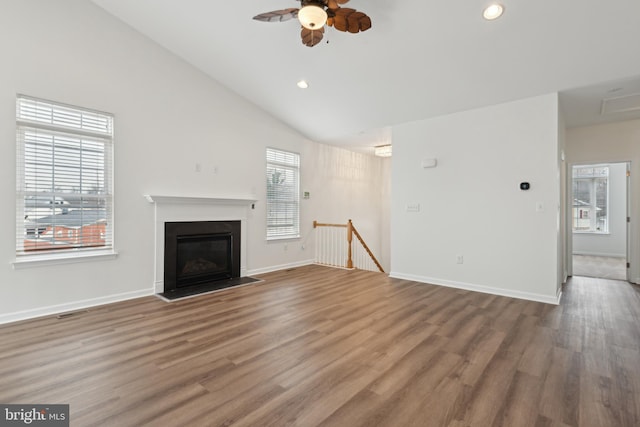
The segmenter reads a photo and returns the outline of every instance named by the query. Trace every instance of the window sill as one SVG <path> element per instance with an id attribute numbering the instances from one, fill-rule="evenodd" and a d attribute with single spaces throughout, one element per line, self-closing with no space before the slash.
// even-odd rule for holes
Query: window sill
<path id="1" fill-rule="evenodd" d="M 270 237 L 266 238 L 266 241 L 269 242 L 274 242 L 288 240 L 296 240 L 301 238 L 301 236 L 299 235 L 291 235 L 293 236 L 288 236 Z"/>
<path id="2" fill-rule="evenodd" d="M 14 269 L 19 269 L 55 265 L 76 263 L 89 261 L 115 259 L 118 254 L 115 250 L 105 250 L 103 251 L 90 251 L 75 253 L 53 254 L 22 255 L 17 257 L 12 263 Z"/>

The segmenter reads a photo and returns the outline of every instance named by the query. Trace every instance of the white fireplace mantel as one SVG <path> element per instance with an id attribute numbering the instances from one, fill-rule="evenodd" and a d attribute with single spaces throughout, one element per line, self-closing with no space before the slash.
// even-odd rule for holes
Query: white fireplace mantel
<path id="1" fill-rule="evenodd" d="M 149 203 L 162 204 L 213 204 L 236 205 L 247 205 L 256 203 L 258 200 L 248 197 L 214 197 L 192 196 L 153 195 L 143 195 Z"/>

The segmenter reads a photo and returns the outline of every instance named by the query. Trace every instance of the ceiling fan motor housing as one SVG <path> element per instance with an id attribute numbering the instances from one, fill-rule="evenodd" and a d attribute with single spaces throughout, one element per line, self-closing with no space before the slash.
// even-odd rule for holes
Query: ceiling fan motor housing
<path id="1" fill-rule="evenodd" d="M 301 0 L 301 7 L 310 6 L 316 6 L 320 7 L 324 9 L 326 5 L 326 2 L 322 0 Z"/>
<path id="2" fill-rule="evenodd" d="M 325 0 L 301 0 L 301 7 L 310 6 L 317 6 L 323 9 L 327 13 L 328 17 L 334 17 L 335 15 L 335 10 L 329 8 L 328 6 L 328 2 Z"/>

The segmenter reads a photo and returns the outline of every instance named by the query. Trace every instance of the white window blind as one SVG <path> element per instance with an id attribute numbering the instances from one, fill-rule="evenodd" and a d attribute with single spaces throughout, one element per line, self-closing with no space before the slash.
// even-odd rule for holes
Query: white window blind
<path id="1" fill-rule="evenodd" d="M 267 199 L 266 207 L 267 211 L 267 239 L 296 238 L 300 236 L 299 213 L 299 170 L 300 158 L 299 154 L 271 148 L 267 148 L 266 155 L 267 164 L 266 173 Z"/>
<path id="2" fill-rule="evenodd" d="M 113 249 L 113 204 L 112 181 L 113 118 L 111 114 L 99 112 L 19 95 L 16 104 L 17 136 L 17 164 L 16 253 L 21 256 L 46 252 L 67 253 L 97 249 Z"/>

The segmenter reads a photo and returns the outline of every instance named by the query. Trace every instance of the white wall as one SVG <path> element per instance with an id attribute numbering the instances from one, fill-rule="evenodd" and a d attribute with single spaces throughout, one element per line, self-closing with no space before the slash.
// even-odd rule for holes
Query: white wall
<path id="1" fill-rule="evenodd" d="M 626 191 L 626 163 L 617 163 L 615 164 L 610 164 L 609 179 L 609 202 L 608 211 L 609 229 L 607 234 L 593 233 L 573 233 L 573 253 L 587 255 L 621 257 L 626 257 L 626 200 L 627 196 Z"/>
<path id="2" fill-rule="evenodd" d="M 92 4 L 82 0 L 55 2 L 48 0 L 25 0 L 0 3 L 0 46 L 5 64 L 0 71 L 0 194 L 5 203 L 0 204 L 0 287 L 0 322 L 153 293 L 154 226 L 152 205 L 145 201 L 143 194 L 202 196 L 253 196 L 259 201 L 248 219 L 247 267 L 250 273 L 306 263 L 314 258 L 311 225 L 313 219 L 357 220 L 363 235 L 372 237 L 380 229 L 381 159 L 314 143 L 228 90 Z M 18 93 L 115 113 L 115 244 L 119 254 L 116 259 L 13 270 L 12 263 L 15 257 L 15 98 Z M 301 187 L 311 193 L 311 199 L 302 201 L 301 215 L 303 240 L 267 244 L 265 240 L 264 175 L 266 145 L 299 152 L 302 160 Z M 196 172 L 195 163 L 200 163 L 202 171 Z M 371 243 L 379 252 L 379 242 Z"/>
<path id="3" fill-rule="evenodd" d="M 630 161 L 631 165 L 630 198 L 629 203 L 631 222 L 629 253 L 630 271 L 630 278 L 635 283 L 640 283 L 640 229 L 637 218 L 640 218 L 640 199 L 637 195 L 640 188 L 640 120 L 630 120 L 628 121 L 567 129 L 567 160 L 569 164 L 594 163 L 612 163 Z"/>
<path id="4" fill-rule="evenodd" d="M 392 173 L 391 242 L 393 276 L 547 302 L 557 302 L 557 291 L 559 287 L 558 252 L 560 189 L 558 130 L 558 94 L 542 96 L 405 124 L 393 128 L 394 150 Z M 421 158 L 437 157 L 437 168 L 422 169 Z M 420 203 L 420 213 L 406 212 L 406 205 Z M 531 182 L 531 190 L 521 191 L 518 184 L 524 181 Z M 464 264 L 456 264 L 457 254 L 464 257 Z M 538 204 L 542 204 L 542 212 L 535 211 Z"/>

